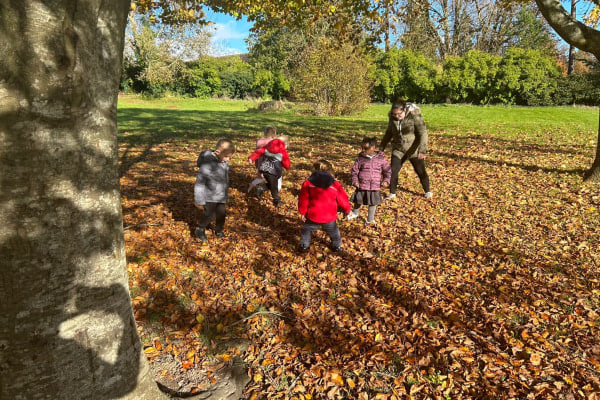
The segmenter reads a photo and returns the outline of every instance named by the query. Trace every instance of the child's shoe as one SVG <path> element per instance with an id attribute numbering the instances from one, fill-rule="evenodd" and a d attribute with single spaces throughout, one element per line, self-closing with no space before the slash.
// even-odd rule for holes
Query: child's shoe
<path id="1" fill-rule="evenodd" d="M 301 253 L 306 253 L 310 250 L 310 246 L 305 246 L 307 245 L 300 244 L 298 248 L 298 252 Z"/>
<path id="2" fill-rule="evenodd" d="M 205 230 L 199 227 L 196 227 L 195 230 L 195 237 L 201 241 L 203 243 L 207 243 L 208 241 L 207 236 L 206 238 Z"/>
<path id="3" fill-rule="evenodd" d="M 427 199 L 431 199 L 433 196 L 432 192 L 426 192 L 424 195 L 425 198 Z"/>
<path id="4" fill-rule="evenodd" d="M 394 193 L 390 193 L 386 196 L 385 200 L 391 200 L 395 198 L 396 198 L 396 194 Z"/>
<path id="5" fill-rule="evenodd" d="M 333 245 L 330 247 L 332 252 L 334 252 L 338 253 L 343 251 L 343 249 L 341 245 L 333 246 Z"/>
<path id="6" fill-rule="evenodd" d="M 366 220 L 368 221 L 365 222 L 365 226 L 370 227 L 376 227 L 377 225 L 376 221 L 375 220 L 371 221 Z"/>
<path id="7" fill-rule="evenodd" d="M 217 231 L 216 233 L 215 231 L 215 236 L 219 238 L 225 238 L 226 236 L 223 231 Z"/>
<path id="8" fill-rule="evenodd" d="M 266 189 L 260 185 L 258 186 L 256 186 L 256 196 L 258 200 L 261 200 L 262 196 L 263 193 Z"/>
<path id="9" fill-rule="evenodd" d="M 348 214 L 347 218 L 348 220 L 352 220 L 358 217 L 359 215 L 359 213 L 354 211 L 355 210 L 351 210 Z"/>

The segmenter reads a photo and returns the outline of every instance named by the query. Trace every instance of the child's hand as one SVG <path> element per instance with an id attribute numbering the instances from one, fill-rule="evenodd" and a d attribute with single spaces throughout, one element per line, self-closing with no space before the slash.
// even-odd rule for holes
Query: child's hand
<path id="1" fill-rule="evenodd" d="M 389 185 L 389 183 L 385 182 L 383 182 L 382 185 L 383 188 L 387 188 Z"/>
<path id="2" fill-rule="evenodd" d="M 352 186 L 358 189 L 360 185 L 359 183 L 353 183 Z"/>
<path id="3" fill-rule="evenodd" d="M 251 158 L 248 158 L 248 162 L 251 164 L 255 163 L 254 162 Z"/>
<path id="4" fill-rule="evenodd" d="M 301 215 L 301 219 L 304 223 L 306 220 L 306 219 L 305 215 Z"/>

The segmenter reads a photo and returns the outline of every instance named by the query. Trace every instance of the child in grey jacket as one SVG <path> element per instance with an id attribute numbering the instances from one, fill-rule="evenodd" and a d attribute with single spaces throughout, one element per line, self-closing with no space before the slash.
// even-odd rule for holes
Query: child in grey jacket
<path id="1" fill-rule="evenodd" d="M 205 231 L 208 225 L 215 220 L 215 235 L 220 238 L 226 237 L 223 231 L 226 216 L 225 205 L 228 199 L 228 191 L 229 181 L 228 177 L 229 167 L 228 163 L 231 156 L 235 151 L 235 147 L 229 139 L 220 139 L 217 143 L 215 151 L 207 150 L 203 151 L 199 156 L 197 162 L 198 169 L 194 191 L 194 198 L 196 206 L 205 208 L 199 224 L 195 230 L 195 236 L 205 244 L 207 240 Z"/>

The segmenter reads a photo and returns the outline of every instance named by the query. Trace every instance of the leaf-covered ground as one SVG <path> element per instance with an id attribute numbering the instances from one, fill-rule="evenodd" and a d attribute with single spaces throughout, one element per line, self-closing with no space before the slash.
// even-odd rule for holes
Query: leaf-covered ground
<path id="1" fill-rule="evenodd" d="M 297 194 L 313 160 L 323 157 L 333 160 L 338 178 L 351 194 L 349 172 L 365 133 L 380 136 L 387 120 L 329 120 L 223 111 L 198 115 L 176 107 L 142 118 L 143 108 L 120 110 L 120 124 L 132 130 L 122 132 L 120 167 L 128 269 L 135 314 L 149 360 L 170 356 L 185 370 L 196 374 L 195 391 L 208 387 L 219 369 L 241 355 L 252 379 L 245 392 L 248 399 L 427 399 L 495 399 L 600 398 L 600 185 L 582 183 L 582 169 L 592 163 L 593 146 L 577 132 L 543 131 L 540 136 L 502 136 L 501 127 L 493 130 L 461 127 L 438 129 L 431 123 L 428 165 L 434 199 L 423 199 L 417 178 L 408 163 L 401 172 L 399 197 L 378 207 L 376 228 L 364 226 L 365 208 L 358 220 L 340 222 L 345 254 L 330 253 L 326 236 L 319 231 L 308 254 L 296 253 L 301 223 L 296 207 Z M 191 235 L 199 215 L 192 202 L 196 158 L 200 150 L 212 147 L 221 132 L 233 138 L 239 149 L 231 163 L 230 200 L 227 207 L 226 239 L 220 241 L 209 232 L 209 244 L 203 245 Z M 291 136 L 292 169 L 284 176 L 283 207 L 273 209 L 268 192 L 261 203 L 245 192 L 255 172 L 246 161 L 263 126 L 274 123 Z M 252 343 L 246 352 L 218 345 L 229 338 L 249 338 Z M 185 130 L 173 134 L 171 124 L 180 130 L 184 120 L 190 122 Z M 201 118 L 216 118 L 209 127 Z M 140 125 L 122 123 L 128 119 Z"/>

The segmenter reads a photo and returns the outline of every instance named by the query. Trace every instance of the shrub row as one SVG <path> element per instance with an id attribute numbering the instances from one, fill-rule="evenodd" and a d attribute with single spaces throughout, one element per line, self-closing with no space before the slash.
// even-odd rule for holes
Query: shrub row
<path id="1" fill-rule="evenodd" d="M 351 92 L 353 83 L 361 86 L 357 89 L 370 92 L 371 101 L 388 102 L 399 97 L 422 103 L 514 104 L 531 106 L 576 104 L 600 105 L 600 74 L 593 73 L 565 76 L 555 58 L 539 51 L 516 48 L 511 48 L 502 56 L 493 55 L 478 51 L 471 51 L 460 57 L 447 57 L 442 64 L 436 62 L 410 50 L 393 49 L 387 52 L 382 52 L 373 58 L 364 57 L 365 68 L 357 68 L 369 77 L 371 84 L 355 77 L 347 80 L 347 90 Z M 175 80 L 167 84 L 152 84 L 140 78 L 140 69 L 135 65 L 124 64 L 121 89 L 153 96 L 160 96 L 167 92 L 193 97 L 220 97 L 235 98 L 256 97 L 280 99 L 304 92 L 314 86 L 316 94 L 320 90 L 317 81 L 327 75 L 317 71 L 347 71 L 343 57 L 313 57 L 307 65 L 311 67 L 305 71 L 275 71 L 253 67 L 238 56 L 222 58 L 206 57 L 200 60 L 186 63 L 178 72 Z M 354 59 L 348 58 L 350 70 L 360 64 Z M 344 108 L 344 104 L 338 104 L 334 107 Z M 341 82 L 334 82 L 338 88 Z M 330 49 L 329 55 L 336 53 Z"/>

